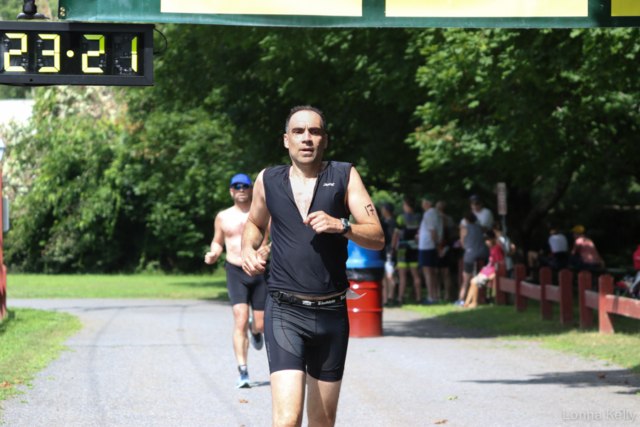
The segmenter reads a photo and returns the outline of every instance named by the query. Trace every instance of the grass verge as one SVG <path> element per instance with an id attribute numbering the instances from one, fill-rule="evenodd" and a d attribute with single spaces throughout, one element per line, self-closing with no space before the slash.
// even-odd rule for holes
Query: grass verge
<path id="1" fill-rule="evenodd" d="M 640 321 L 625 317 L 616 317 L 614 324 L 617 332 L 612 335 L 602 335 L 597 331 L 597 315 L 594 316 L 596 326 L 594 330 L 584 331 L 578 329 L 578 312 L 574 313 L 575 324 L 571 328 L 560 326 L 558 308 L 554 306 L 554 320 L 550 321 L 540 320 L 539 302 L 529 301 L 527 310 L 522 313 L 516 313 L 513 306 L 503 306 L 487 305 L 472 309 L 466 309 L 449 305 L 422 306 L 418 305 L 405 305 L 403 308 L 421 313 L 428 317 L 436 317 L 449 325 L 462 328 L 480 329 L 488 335 L 513 340 L 532 340 L 542 342 L 544 347 L 589 358 L 591 357 L 609 361 L 640 374 Z"/>
<path id="2" fill-rule="evenodd" d="M 45 368 L 51 360 L 56 359 L 62 350 L 68 350 L 62 343 L 71 335 L 81 328 L 80 320 L 70 314 L 39 310 L 18 308 L 8 309 L 8 315 L 0 325 L 0 400 L 5 400 L 23 392 L 16 387 L 23 384 L 30 388 L 35 373 Z"/>
<path id="3" fill-rule="evenodd" d="M 28 274 L 7 274 L 7 292 L 9 298 L 168 298 L 228 300 L 226 285 L 226 277 L 224 269 L 219 269 L 212 275 L 207 276 L 187 275 L 181 276 L 159 275 L 60 275 Z"/>

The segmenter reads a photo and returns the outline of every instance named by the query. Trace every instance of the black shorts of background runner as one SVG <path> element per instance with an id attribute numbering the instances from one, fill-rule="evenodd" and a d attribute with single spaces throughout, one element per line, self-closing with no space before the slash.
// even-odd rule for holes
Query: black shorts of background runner
<path id="1" fill-rule="evenodd" d="M 253 310 L 263 311 L 265 307 L 265 302 L 267 294 L 267 281 L 268 269 L 262 274 L 251 277 L 243 271 L 243 269 L 228 262 L 225 262 L 225 268 L 227 276 L 227 284 L 228 294 L 232 305 L 243 303 L 250 304 Z"/>
<path id="2" fill-rule="evenodd" d="M 342 380 L 345 365 L 349 333 L 349 323 L 346 299 L 330 305 L 315 307 L 305 307 L 284 302 L 278 303 L 268 294 L 265 312 L 264 335 L 271 373 L 283 370 L 299 370 L 307 373 L 312 377 L 321 381 L 334 382 Z"/>

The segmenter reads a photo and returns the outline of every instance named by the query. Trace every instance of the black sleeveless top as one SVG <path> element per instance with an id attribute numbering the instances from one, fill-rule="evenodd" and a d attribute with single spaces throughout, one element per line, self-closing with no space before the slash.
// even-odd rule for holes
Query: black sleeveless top
<path id="1" fill-rule="evenodd" d="M 296 294 L 314 296 L 327 296 L 343 291 L 350 286 L 346 274 L 347 249 L 348 239 L 335 233 L 316 233 L 311 226 L 305 225 L 294 199 L 289 178 L 290 165 L 267 168 L 263 175 L 266 203 L 271 215 L 271 266 L 268 287 L 269 291 L 279 291 Z M 330 161 L 325 170 L 318 174 L 309 212 L 323 211 L 334 218 L 348 218 L 348 213 L 345 207 L 345 197 L 352 165 L 348 163 Z"/>

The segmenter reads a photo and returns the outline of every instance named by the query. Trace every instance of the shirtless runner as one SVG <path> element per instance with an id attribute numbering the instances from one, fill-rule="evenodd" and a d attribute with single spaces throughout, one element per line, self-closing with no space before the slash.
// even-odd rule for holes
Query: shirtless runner
<path id="1" fill-rule="evenodd" d="M 270 368 L 274 426 L 301 426 L 306 394 L 309 427 L 334 426 L 347 351 L 349 330 L 346 301 L 346 294 L 349 284 L 346 275 L 347 247 L 348 239 L 367 249 L 381 250 L 384 245 L 384 237 L 375 209 L 358 173 L 352 164 L 332 161 L 322 162 L 322 156 L 328 142 L 324 117 L 318 108 L 302 106 L 292 110 L 285 124 L 284 146 L 288 149 L 292 164 L 268 168 L 261 172 L 256 181 L 255 196 L 242 238 L 242 264 L 245 271 L 252 276 L 262 273 L 266 267 L 258 253 L 271 219 L 272 263 L 268 280 L 268 295 L 265 307 L 265 340 Z M 349 222 L 350 214 L 357 221 L 356 225 Z"/>
<path id="2" fill-rule="evenodd" d="M 248 276 L 242 269 L 241 246 L 242 233 L 249 214 L 253 189 L 250 178 L 242 173 L 232 177 L 230 193 L 234 201 L 234 206 L 222 211 L 216 216 L 214 237 L 211 246 L 211 251 L 205 255 L 205 263 L 213 265 L 221 254 L 225 244 L 227 253 L 226 269 L 228 294 L 232 305 L 235 321 L 235 326 L 233 336 L 233 344 L 240 374 L 237 384 L 237 388 L 249 388 L 250 384 L 247 366 L 248 343 L 247 330 L 251 331 L 251 343 L 257 351 L 263 347 L 263 328 L 264 310 L 267 288 L 264 274 L 253 277 Z M 269 248 L 263 244 L 258 251 L 262 260 L 267 260 Z M 253 318 L 249 317 L 249 302 L 253 310 Z"/>

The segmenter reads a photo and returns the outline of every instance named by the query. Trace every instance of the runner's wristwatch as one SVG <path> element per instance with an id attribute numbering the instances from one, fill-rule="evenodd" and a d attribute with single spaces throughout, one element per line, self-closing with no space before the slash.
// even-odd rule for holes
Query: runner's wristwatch
<path id="1" fill-rule="evenodd" d="M 341 217 L 341 221 L 344 228 L 344 230 L 340 233 L 338 234 L 341 236 L 345 234 L 351 230 L 351 225 L 348 219 L 342 218 Z"/>

